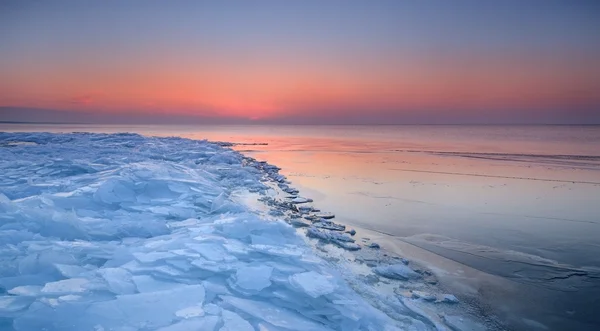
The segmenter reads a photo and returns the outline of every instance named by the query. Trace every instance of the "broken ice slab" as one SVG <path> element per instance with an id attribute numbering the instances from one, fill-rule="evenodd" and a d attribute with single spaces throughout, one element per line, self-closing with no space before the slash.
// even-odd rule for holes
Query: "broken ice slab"
<path id="1" fill-rule="evenodd" d="M 276 327 L 283 328 L 287 330 L 304 330 L 309 331 L 326 330 L 326 328 L 321 324 L 308 320 L 297 312 L 264 301 L 254 300 L 229 296 L 220 296 L 225 302 L 240 310 L 258 320 L 262 320 Z"/>
<path id="2" fill-rule="evenodd" d="M 328 230 L 322 229 L 318 229 L 314 226 L 307 229 L 307 236 L 320 239 L 327 241 L 337 240 L 347 242 L 352 242 L 356 241 L 346 234 Z"/>
<path id="3" fill-rule="evenodd" d="M 308 223 L 303 221 L 300 219 L 291 219 L 290 222 L 291 225 L 297 227 L 309 227 L 312 225 Z"/>
<path id="4" fill-rule="evenodd" d="M 315 227 L 334 231 L 344 231 L 346 227 L 343 225 L 337 224 L 330 221 L 320 220 L 322 221 L 316 222 L 313 224 Z"/>
<path id="5" fill-rule="evenodd" d="M 368 247 L 371 248 L 376 249 L 380 249 L 380 245 L 376 243 L 373 242 L 369 244 Z"/>
<path id="6" fill-rule="evenodd" d="M 383 277 L 392 279 L 405 280 L 417 279 L 421 277 L 421 276 L 409 267 L 403 264 L 392 264 L 394 265 L 381 266 L 373 268 L 373 271 L 377 274 Z"/>
<path id="7" fill-rule="evenodd" d="M 270 286 L 271 284 L 270 278 L 274 268 L 267 266 L 246 266 L 238 269 L 234 277 L 236 286 L 245 290 L 255 291 L 257 292 L 262 290 Z"/>
<path id="8" fill-rule="evenodd" d="M 314 298 L 332 293 L 334 292 L 337 287 L 335 280 L 332 276 L 326 276 L 309 270 L 308 272 L 298 273 L 289 277 L 289 282 L 293 289 L 304 293 Z"/>
<path id="9" fill-rule="evenodd" d="M 46 283 L 41 290 L 42 293 L 47 294 L 61 295 L 66 294 L 79 293 L 84 292 L 88 290 L 86 286 L 90 283 L 88 279 L 82 278 L 72 278 L 68 279 Z"/>
<path id="10" fill-rule="evenodd" d="M 297 210 L 302 213 L 308 213 L 312 211 L 314 209 L 310 206 L 301 206 L 297 207 Z"/>
<path id="11" fill-rule="evenodd" d="M 335 215 L 333 213 L 329 212 L 319 212 L 312 214 L 316 217 L 326 219 L 331 219 L 335 217 Z"/>
<path id="12" fill-rule="evenodd" d="M 361 248 L 361 246 L 355 243 L 342 241 L 336 240 L 331 241 L 338 246 L 345 249 L 352 251 L 360 250 Z"/>
<path id="13" fill-rule="evenodd" d="M 451 294 L 443 294 L 438 300 L 438 302 L 445 303 L 455 304 L 460 302 L 459 301 L 457 297 Z"/>
<path id="14" fill-rule="evenodd" d="M 483 331 L 487 330 L 486 326 L 480 323 L 471 320 L 467 318 L 462 316 L 450 315 L 442 315 L 441 317 L 445 324 L 447 324 L 452 330 L 467 331 Z"/>
<path id="15" fill-rule="evenodd" d="M 313 200 L 308 198 L 301 197 L 297 197 L 292 199 L 291 198 L 291 202 L 295 204 L 299 204 L 313 202 Z"/>
<path id="16" fill-rule="evenodd" d="M 436 300 L 436 296 L 432 294 L 426 292 L 418 291 L 414 290 L 416 291 L 412 291 L 411 294 L 412 298 L 421 299 L 425 301 L 430 301 L 428 302 L 434 301 Z"/>

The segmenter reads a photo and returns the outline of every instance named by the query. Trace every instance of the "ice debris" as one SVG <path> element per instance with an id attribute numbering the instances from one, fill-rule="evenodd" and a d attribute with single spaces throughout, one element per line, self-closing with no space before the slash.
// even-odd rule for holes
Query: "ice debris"
<path id="1" fill-rule="evenodd" d="M 376 243 L 373 242 L 369 244 L 368 247 L 371 248 L 376 249 L 380 249 L 380 245 Z"/>
<path id="2" fill-rule="evenodd" d="M 335 215 L 333 213 L 329 212 L 319 212 L 314 214 L 314 216 L 318 218 L 329 219 L 331 219 L 335 217 Z"/>
<path id="3" fill-rule="evenodd" d="M 457 297 L 451 294 L 445 294 L 440 297 L 439 302 L 445 303 L 449 303 L 454 304 L 459 303 L 459 301 Z"/>
<path id="4" fill-rule="evenodd" d="M 96 134 L 0 133 L 0 143 L 19 142 L 25 143 L 0 149 L 0 300 L 0 324 L 16 330 L 201 330 L 291 330 L 392 330 L 398 327 L 423 329 L 419 318 L 408 314 L 394 320 L 375 308 L 357 294 L 327 262 L 317 257 L 292 226 L 280 221 L 268 221 L 249 211 L 249 206 L 232 198 L 232 192 L 257 192 L 266 196 L 267 187 L 261 178 L 266 174 L 283 187 L 287 186 L 286 178 L 278 174 L 278 168 L 263 162 L 252 161 L 235 152 L 212 143 L 178 138 L 149 138 L 134 134 Z M 350 249 L 361 248 L 346 233 L 309 227 L 308 234 Z M 303 198 L 294 198 L 296 203 L 310 202 Z M 298 193 L 288 186 L 287 193 Z"/>
<path id="5" fill-rule="evenodd" d="M 374 272 L 379 275 L 386 278 L 402 280 L 407 280 L 416 279 L 422 276 L 416 272 L 412 269 L 404 264 L 392 264 L 394 265 L 381 266 L 373 268 Z"/>

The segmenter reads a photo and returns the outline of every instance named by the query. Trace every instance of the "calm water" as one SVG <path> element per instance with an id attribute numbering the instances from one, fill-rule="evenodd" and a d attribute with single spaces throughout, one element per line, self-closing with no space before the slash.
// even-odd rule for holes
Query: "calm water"
<path id="1" fill-rule="evenodd" d="M 67 125 L 0 125 L 0 131 L 36 131 L 69 132 L 75 131 L 116 132 L 132 131 L 147 135 L 174 136 L 245 143 L 234 149 L 282 167 L 282 171 L 304 195 L 311 197 L 321 209 L 334 212 L 340 222 L 359 228 L 382 243 L 384 248 L 415 257 L 432 266 L 441 280 L 441 285 L 461 294 L 484 314 L 500 316 L 513 329 L 600 329 L 600 229 L 600 127 L 596 126 L 209 126 L 99 126 Z M 250 145 L 263 142 L 269 145 Z"/>

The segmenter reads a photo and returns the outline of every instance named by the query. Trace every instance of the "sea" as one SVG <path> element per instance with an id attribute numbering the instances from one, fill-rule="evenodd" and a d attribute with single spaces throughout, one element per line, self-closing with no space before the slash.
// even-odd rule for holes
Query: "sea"
<path id="1" fill-rule="evenodd" d="M 149 136 L 172 136 L 234 143 L 232 148 L 246 155 L 277 165 L 302 195 L 314 199 L 314 205 L 322 210 L 335 213 L 337 222 L 354 228 L 389 251 L 418 261 L 434 271 L 440 286 L 455 294 L 479 315 L 503 320 L 508 330 L 600 330 L 600 188 L 600 126 L 541 125 L 537 126 L 469 125 L 421 125 L 335 126 L 299 125 L 111 125 L 2 123 L 0 131 L 73 132 L 133 132 Z"/>

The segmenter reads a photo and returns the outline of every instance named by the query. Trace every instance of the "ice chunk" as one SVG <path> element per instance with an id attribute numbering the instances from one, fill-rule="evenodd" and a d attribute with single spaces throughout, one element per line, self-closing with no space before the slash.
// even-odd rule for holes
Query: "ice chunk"
<path id="1" fill-rule="evenodd" d="M 345 234 L 331 231 L 327 230 L 320 230 L 314 227 L 310 227 L 307 231 L 307 235 L 310 237 L 317 238 L 327 241 L 337 240 L 340 241 L 350 242 L 354 242 L 355 240 Z"/>
<path id="2" fill-rule="evenodd" d="M 376 243 L 373 242 L 369 244 L 368 247 L 371 248 L 376 249 L 380 249 L 380 245 Z"/>
<path id="3" fill-rule="evenodd" d="M 314 214 L 314 216 L 318 217 L 316 218 L 331 219 L 335 217 L 335 215 L 333 213 L 329 212 L 319 212 Z"/>
<path id="4" fill-rule="evenodd" d="M 72 301 L 76 301 L 82 298 L 82 296 L 80 295 L 74 295 L 71 294 L 67 295 L 58 297 L 58 300 L 64 302 Z"/>
<path id="5" fill-rule="evenodd" d="M 291 199 L 291 202 L 295 204 L 299 204 L 313 202 L 313 200 L 311 199 L 306 198 L 302 197 L 298 197 Z"/>
<path id="6" fill-rule="evenodd" d="M 270 279 L 273 268 L 266 266 L 250 266 L 238 269 L 236 273 L 236 285 L 242 288 L 247 290 L 260 291 L 265 288 L 271 285 Z"/>
<path id="7" fill-rule="evenodd" d="M 222 310 L 220 307 L 214 304 L 208 304 L 203 307 L 203 308 L 206 314 L 213 315 L 220 315 Z"/>
<path id="8" fill-rule="evenodd" d="M 179 322 L 169 326 L 157 329 L 157 331 L 213 331 L 216 327 L 219 322 L 219 318 L 215 316 L 206 316 L 206 317 L 190 319 Z"/>
<path id="9" fill-rule="evenodd" d="M 484 331 L 488 329 L 482 324 L 471 320 L 465 317 L 461 316 L 446 315 L 442 315 L 442 319 L 452 330 L 461 331 Z"/>
<path id="10" fill-rule="evenodd" d="M 47 294 L 62 294 L 79 293 L 84 292 L 88 289 L 85 286 L 89 284 L 89 280 L 84 278 L 73 278 L 69 279 L 61 280 L 59 281 L 46 283 L 44 287 L 41 290 L 42 293 Z"/>
<path id="11" fill-rule="evenodd" d="M 412 291 L 411 296 L 414 298 L 421 299 L 425 301 L 434 301 L 436 300 L 436 296 L 432 294 L 420 291 Z"/>
<path id="12" fill-rule="evenodd" d="M 272 325 L 292 330 L 304 330 L 308 331 L 313 330 L 324 330 L 327 328 L 323 325 L 307 319 L 303 316 L 291 310 L 276 306 L 268 302 L 251 300 L 229 296 L 221 296 L 222 299 L 236 308 L 252 316 L 257 319 L 266 321 Z"/>
<path id="13" fill-rule="evenodd" d="M 151 292 L 169 290 L 182 286 L 182 284 L 174 282 L 170 282 L 160 281 L 155 279 L 151 276 L 147 275 L 138 275 L 136 276 L 132 276 L 132 280 L 134 283 L 139 293 Z"/>
<path id="14" fill-rule="evenodd" d="M 360 250 L 361 248 L 361 246 L 355 243 L 343 241 L 335 240 L 331 241 L 338 246 L 348 250 L 353 251 Z"/>
<path id="15" fill-rule="evenodd" d="M 205 314 L 203 308 L 202 310 L 202 306 L 196 305 L 197 306 L 193 306 L 185 308 L 175 312 L 175 315 L 179 317 L 187 319 L 189 318 L 202 316 Z"/>
<path id="16" fill-rule="evenodd" d="M 132 255 L 139 261 L 143 263 L 152 263 L 161 260 L 170 258 L 176 255 L 172 254 L 174 253 L 166 252 L 137 252 Z"/>
<path id="17" fill-rule="evenodd" d="M 131 274 L 126 270 L 122 268 L 102 268 L 97 271 L 104 279 L 106 282 L 110 291 L 116 294 L 130 294 L 135 293 L 136 289 L 135 285 L 131 282 Z"/>
<path id="18" fill-rule="evenodd" d="M 311 297 L 316 298 L 320 296 L 329 294 L 335 291 L 337 285 L 334 280 L 333 277 L 320 274 L 313 271 L 306 272 L 295 274 L 289 277 L 289 283 L 293 286 L 291 287 L 295 289 L 305 293 Z"/>
<path id="19" fill-rule="evenodd" d="M 27 286 L 22 286 L 16 287 L 8 291 L 8 293 L 13 295 L 28 296 L 36 296 L 40 295 L 41 290 L 43 286 L 33 285 L 25 285 Z"/>
<path id="20" fill-rule="evenodd" d="M 172 321 L 177 311 L 195 305 L 201 305 L 204 299 L 205 293 L 202 285 L 189 285 L 170 290 L 117 296 L 116 300 L 105 301 L 92 304 L 86 311 L 86 316 L 94 316 L 99 317 L 104 321 L 102 325 L 108 329 L 126 326 L 140 328 L 152 329 L 169 325 Z M 82 326 L 93 321 L 81 321 Z M 85 329 L 81 327 L 77 329 Z"/>
<path id="21" fill-rule="evenodd" d="M 17 296 L 0 296 L 0 316 L 6 315 L 9 313 L 16 312 L 25 308 L 29 306 L 34 299 L 32 298 Z"/>
<path id="22" fill-rule="evenodd" d="M 64 277 L 71 278 L 76 277 L 87 271 L 89 271 L 84 268 L 79 266 L 74 265 L 58 264 L 58 263 L 54 265 L 57 269 Z"/>
<path id="23" fill-rule="evenodd" d="M 305 222 L 299 219 L 292 219 L 291 221 L 290 219 L 290 224 L 296 227 L 309 227 L 312 225 L 310 224 Z"/>
<path id="24" fill-rule="evenodd" d="M 95 198 L 100 201 L 109 204 L 121 202 L 130 202 L 135 200 L 135 192 L 130 188 L 128 183 L 120 182 L 120 181 L 111 179 L 103 183 L 97 190 L 95 194 Z"/>
<path id="25" fill-rule="evenodd" d="M 373 271 L 377 274 L 384 277 L 392 279 L 407 280 L 415 279 L 420 278 L 420 275 L 413 270 L 409 267 L 403 264 L 392 264 L 394 265 L 381 266 L 373 268 Z"/>
<path id="26" fill-rule="evenodd" d="M 439 302 L 445 303 L 449 303 L 454 304 L 459 303 L 459 302 L 458 298 L 451 294 L 443 294 L 439 300 Z"/>
<path id="27" fill-rule="evenodd" d="M 187 244 L 186 246 L 194 250 L 210 261 L 221 261 L 235 259 L 228 254 L 225 250 L 218 245 L 212 244 Z"/>
<path id="28" fill-rule="evenodd" d="M 227 310 L 222 310 L 223 326 L 218 331 L 254 331 L 252 325 L 242 318 L 237 314 L 231 311 Z"/>
<path id="29" fill-rule="evenodd" d="M 346 227 L 343 225 L 337 224 L 333 222 L 329 221 L 322 220 L 322 221 L 314 223 L 314 226 L 320 228 L 336 231 L 344 231 Z"/>

